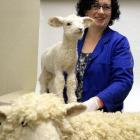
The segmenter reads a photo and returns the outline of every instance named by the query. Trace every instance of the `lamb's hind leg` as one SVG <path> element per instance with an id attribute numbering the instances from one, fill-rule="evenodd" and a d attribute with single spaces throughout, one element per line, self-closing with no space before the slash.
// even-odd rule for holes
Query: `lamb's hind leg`
<path id="1" fill-rule="evenodd" d="M 69 73 L 67 79 L 67 93 L 68 101 L 69 103 L 74 102 L 78 101 L 77 100 L 75 92 L 77 83 L 76 78 L 76 77 L 75 73 Z"/>
<path id="2" fill-rule="evenodd" d="M 53 90 L 55 91 L 53 91 L 59 98 L 60 96 L 60 100 L 61 98 L 64 103 L 63 93 L 65 82 L 64 77 L 62 72 L 58 72 L 55 74 L 53 88 L 54 86 Z"/>
<path id="3" fill-rule="evenodd" d="M 48 88 L 48 84 L 52 76 L 51 73 L 47 72 L 44 68 L 41 73 L 39 78 L 40 86 L 40 93 L 46 93 Z"/>

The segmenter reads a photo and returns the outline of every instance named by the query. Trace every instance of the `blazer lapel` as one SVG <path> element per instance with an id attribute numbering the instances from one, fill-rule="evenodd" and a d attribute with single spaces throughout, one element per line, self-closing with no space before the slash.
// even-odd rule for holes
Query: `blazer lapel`
<path id="1" fill-rule="evenodd" d="M 112 30 L 108 27 L 104 32 L 95 49 L 90 55 L 89 61 L 92 60 L 94 60 L 102 51 L 104 47 L 110 40 L 112 34 Z M 78 41 L 78 46 L 77 44 L 78 48 L 77 47 L 78 50 L 78 56 L 80 56 L 80 52 L 81 53 L 85 38 L 86 37 L 87 29 L 86 29 L 82 39 Z"/>
<path id="2" fill-rule="evenodd" d="M 109 31 L 111 31 L 108 27 L 104 32 L 96 47 L 94 51 L 90 54 L 90 60 L 96 59 L 96 58 L 100 53 L 101 55 L 101 53 L 104 48 L 106 44 L 107 43 L 108 43 L 111 37 L 109 36 L 111 36 L 111 32 Z"/>

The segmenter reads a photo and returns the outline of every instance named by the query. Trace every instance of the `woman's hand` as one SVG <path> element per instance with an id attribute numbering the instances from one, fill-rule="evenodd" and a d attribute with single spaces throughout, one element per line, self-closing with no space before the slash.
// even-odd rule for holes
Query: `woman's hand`
<path id="1" fill-rule="evenodd" d="M 88 100 L 82 103 L 87 107 L 86 111 L 88 112 L 93 111 L 95 111 L 103 107 L 103 103 L 99 97 L 95 96 L 96 97 L 93 97 Z"/>

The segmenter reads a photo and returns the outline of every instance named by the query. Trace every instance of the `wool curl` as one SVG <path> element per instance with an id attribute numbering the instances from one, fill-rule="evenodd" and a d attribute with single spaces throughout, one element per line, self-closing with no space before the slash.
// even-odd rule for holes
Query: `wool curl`
<path id="1" fill-rule="evenodd" d="M 10 115 L 9 120 L 14 118 L 15 121 L 15 118 L 21 118 L 21 116 L 27 119 L 28 120 L 34 121 L 42 119 L 43 120 L 56 118 L 62 118 L 63 115 L 64 117 L 65 111 L 64 104 L 60 101 L 56 95 L 52 94 L 47 94 L 47 97 L 45 94 L 41 95 L 38 95 L 30 94 L 22 97 L 12 105 L 13 111 L 11 112 L 14 112 Z"/>
<path id="2" fill-rule="evenodd" d="M 110 140 L 130 140 L 130 138 L 134 140 L 140 140 L 140 113 L 122 113 L 118 112 L 114 113 L 105 113 L 97 111 L 98 112 L 95 112 L 83 113 L 77 116 L 70 118 L 69 123 L 70 121 L 71 125 L 75 131 L 75 132 L 71 138 L 71 140 L 73 139 L 76 140 Z"/>

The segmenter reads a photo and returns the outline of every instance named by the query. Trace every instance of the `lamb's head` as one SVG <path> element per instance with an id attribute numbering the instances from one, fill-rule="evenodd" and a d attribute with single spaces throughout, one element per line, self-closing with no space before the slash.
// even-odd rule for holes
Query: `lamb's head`
<path id="1" fill-rule="evenodd" d="M 70 15 L 66 17 L 60 17 L 58 16 L 49 18 L 48 22 L 49 24 L 50 25 L 54 27 L 59 27 L 63 26 L 65 36 L 71 38 L 76 39 L 80 39 L 82 36 L 84 32 L 84 29 L 89 27 L 90 26 L 94 23 L 94 20 L 89 17 L 80 17 L 76 15 Z"/>
<path id="2" fill-rule="evenodd" d="M 75 132 L 74 131 L 66 118 L 72 116 L 85 110 L 85 106 L 81 104 L 76 103 L 66 105 L 61 102 L 57 96 L 50 94 L 34 95 L 36 94 L 33 95 L 28 95 L 24 96 L 18 100 L 12 105 L 7 107 L 8 108 L 0 108 L 0 140 L 63 140 L 68 139 L 68 136 Z"/>

